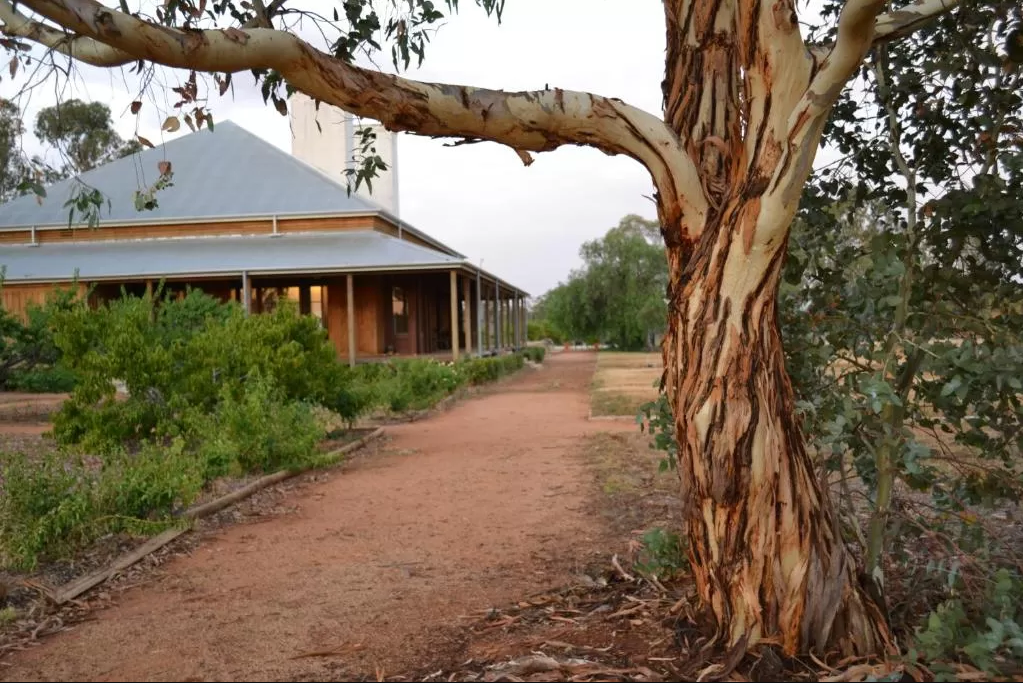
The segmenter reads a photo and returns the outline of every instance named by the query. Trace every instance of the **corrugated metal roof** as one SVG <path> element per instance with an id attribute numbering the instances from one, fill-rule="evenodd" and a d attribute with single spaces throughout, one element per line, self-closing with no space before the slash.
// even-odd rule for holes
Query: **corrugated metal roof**
<path id="1" fill-rule="evenodd" d="M 6 270 L 4 278 L 7 283 L 70 280 L 76 272 L 82 281 L 213 275 L 239 275 L 243 271 L 259 274 L 298 272 L 337 272 L 382 269 L 423 269 L 460 267 L 468 264 L 463 260 L 373 230 L 306 233 L 290 233 L 275 237 L 266 235 L 222 236 L 45 243 L 35 247 L 25 245 L 0 247 L 0 263 Z"/>
<path id="2" fill-rule="evenodd" d="M 130 222 L 167 221 L 259 215 L 378 213 L 381 208 L 354 195 L 349 196 L 341 178 L 333 179 L 230 121 L 217 123 L 213 131 L 203 129 L 134 155 L 113 161 L 72 179 L 61 181 L 47 188 L 47 195 L 40 205 L 34 195 L 23 196 L 0 206 L 0 228 L 67 226 L 69 210 L 63 205 L 81 183 L 100 190 L 111 203 L 101 211 L 100 222 Z M 134 191 L 148 187 L 159 178 L 158 163 L 165 160 L 172 162 L 173 186 L 157 192 L 158 209 L 140 212 L 134 206 Z"/>

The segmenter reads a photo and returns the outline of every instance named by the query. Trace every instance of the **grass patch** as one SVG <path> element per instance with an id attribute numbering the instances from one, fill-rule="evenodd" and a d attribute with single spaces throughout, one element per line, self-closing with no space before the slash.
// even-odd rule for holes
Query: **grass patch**
<path id="1" fill-rule="evenodd" d="M 591 393 L 591 407 L 593 416 L 633 416 L 637 414 L 641 406 L 648 402 L 646 399 L 599 389 Z"/>
<path id="2" fill-rule="evenodd" d="M 631 563 L 641 573 L 667 578 L 683 570 L 687 565 L 684 543 L 678 535 L 681 502 L 678 496 L 678 479 L 676 473 L 659 471 L 658 464 L 662 454 L 650 447 L 649 435 L 641 433 L 638 429 L 634 432 L 597 433 L 586 436 L 583 451 L 601 493 L 596 512 L 604 517 L 617 536 L 630 537 L 630 549 L 622 559 Z"/>
<path id="3" fill-rule="evenodd" d="M 602 352 L 598 355 L 597 367 L 591 386 L 591 411 L 594 416 L 634 416 L 641 406 L 657 399 L 658 393 L 656 385 L 662 375 L 662 359 L 660 354 L 646 353 Z"/>

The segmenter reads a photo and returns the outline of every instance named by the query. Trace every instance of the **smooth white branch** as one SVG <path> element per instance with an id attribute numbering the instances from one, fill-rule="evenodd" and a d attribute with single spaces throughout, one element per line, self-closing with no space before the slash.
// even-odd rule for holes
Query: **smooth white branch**
<path id="1" fill-rule="evenodd" d="M 809 175 L 824 126 L 832 107 L 870 49 L 878 42 L 903 36 L 956 5 L 956 0 L 921 0 L 895 11 L 879 15 L 887 0 L 847 0 L 839 19 L 836 41 L 820 62 L 817 70 L 799 101 L 789 116 L 787 134 L 782 158 L 769 185 L 769 197 L 765 202 L 765 215 L 770 216 L 757 231 L 756 241 L 762 244 L 777 244 L 777 237 L 787 226 L 797 207 L 806 180 Z"/>
<path id="2" fill-rule="evenodd" d="M 101 67 L 109 68 L 132 62 L 134 58 L 130 55 L 91 38 L 74 35 L 39 22 L 30 19 L 15 9 L 10 0 L 0 0 L 0 31 L 9 36 L 24 38 L 82 62 Z"/>
<path id="3" fill-rule="evenodd" d="M 875 20 L 873 40 L 875 44 L 894 40 L 907 36 L 941 15 L 955 8 L 959 4 L 959 0 L 918 0 L 904 7 L 879 15 Z"/>

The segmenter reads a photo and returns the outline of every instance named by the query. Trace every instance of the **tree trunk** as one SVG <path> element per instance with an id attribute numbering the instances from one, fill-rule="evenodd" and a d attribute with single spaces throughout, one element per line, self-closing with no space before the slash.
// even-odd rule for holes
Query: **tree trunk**
<path id="1" fill-rule="evenodd" d="M 719 638 L 731 646 L 747 647 L 760 642 L 779 643 L 787 654 L 838 649 L 847 654 L 877 653 L 885 648 L 888 638 L 883 615 L 859 585 L 854 558 L 844 545 L 827 492 L 815 476 L 794 411 L 793 390 L 785 368 L 776 301 L 787 236 L 771 248 L 758 247 L 745 238 L 760 221 L 761 198 L 745 196 L 732 201 L 704 227 L 700 240 L 693 246 L 676 236 L 688 234 L 682 226 L 665 224 L 670 272 L 668 332 L 664 343 L 665 387 L 673 411 L 679 450 L 679 472 L 690 558 L 700 597 L 717 622 Z"/>

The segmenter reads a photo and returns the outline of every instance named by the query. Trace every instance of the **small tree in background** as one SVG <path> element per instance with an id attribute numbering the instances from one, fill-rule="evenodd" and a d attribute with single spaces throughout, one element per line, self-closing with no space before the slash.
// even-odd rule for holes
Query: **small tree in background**
<path id="1" fill-rule="evenodd" d="M 99 102 L 85 102 L 73 98 L 42 109 L 37 115 L 34 134 L 43 142 L 48 144 L 58 151 L 63 162 L 57 172 L 60 177 L 68 177 L 88 171 L 111 160 L 139 151 L 142 146 L 135 140 L 126 143 L 114 130 L 109 107 Z"/>

